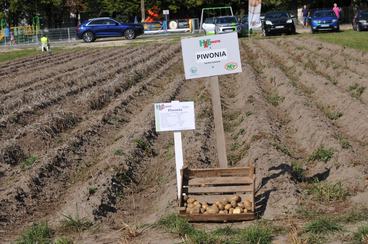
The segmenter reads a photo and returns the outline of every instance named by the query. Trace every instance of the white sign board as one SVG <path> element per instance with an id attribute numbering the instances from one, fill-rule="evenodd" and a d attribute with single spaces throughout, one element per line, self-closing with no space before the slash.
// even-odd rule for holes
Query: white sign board
<path id="1" fill-rule="evenodd" d="M 163 15 L 169 15 L 169 10 L 163 10 Z"/>
<path id="2" fill-rule="evenodd" d="M 185 78 L 188 79 L 238 73 L 242 72 L 239 48 L 238 37 L 236 32 L 226 34 L 205 36 L 193 38 L 182 39 L 181 42 L 185 74 Z"/>
<path id="3" fill-rule="evenodd" d="M 175 102 L 170 103 L 158 103 L 154 104 L 155 112 L 155 118 L 156 130 L 157 132 L 170 131 L 195 130 L 195 121 L 194 102 Z"/>

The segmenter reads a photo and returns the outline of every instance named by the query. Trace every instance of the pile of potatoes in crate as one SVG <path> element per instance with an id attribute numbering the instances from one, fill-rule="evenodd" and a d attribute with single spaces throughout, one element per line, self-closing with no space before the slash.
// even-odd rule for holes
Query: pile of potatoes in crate
<path id="1" fill-rule="evenodd" d="M 198 202 L 195 198 L 191 197 L 184 197 L 185 204 L 184 205 L 186 208 L 186 213 L 191 214 L 237 214 L 246 213 L 252 211 L 252 202 L 247 199 L 242 200 L 240 196 L 236 195 L 228 198 L 225 198 L 212 204 L 205 202 Z"/>

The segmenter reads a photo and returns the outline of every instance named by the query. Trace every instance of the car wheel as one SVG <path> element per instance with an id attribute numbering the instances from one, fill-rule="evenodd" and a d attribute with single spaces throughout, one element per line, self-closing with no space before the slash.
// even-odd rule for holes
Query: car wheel
<path id="1" fill-rule="evenodd" d="M 94 41 L 95 39 L 95 37 L 93 33 L 89 31 L 88 31 L 84 33 L 82 37 L 84 41 L 84 42 L 89 43 Z"/>
<path id="2" fill-rule="evenodd" d="M 312 27 L 311 29 L 311 33 L 314 34 L 316 33 L 316 29 L 315 31 Z"/>
<path id="3" fill-rule="evenodd" d="M 359 24 L 358 23 L 356 29 L 359 33 L 361 30 L 361 28 Z"/>
<path id="4" fill-rule="evenodd" d="M 292 34 L 290 35 L 295 34 L 296 34 L 296 30 L 295 27 L 292 27 L 289 32 L 289 34 Z"/>
<path id="5" fill-rule="evenodd" d="M 127 40 L 131 40 L 136 38 L 136 35 L 134 31 L 135 30 L 129 29 L 125 31 L 124 34 L 124 35 Z"/>

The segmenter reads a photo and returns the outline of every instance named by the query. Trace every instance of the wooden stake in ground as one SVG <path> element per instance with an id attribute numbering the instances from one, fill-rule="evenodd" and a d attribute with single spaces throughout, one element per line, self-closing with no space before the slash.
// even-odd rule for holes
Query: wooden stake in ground
<path id="1" fill-rule="evenodd" d="M 216 143 L 218 155 L 219 165 L 220 168 L 224 168 L 228 167 L 227 157 L 226 150 L 225 137 L 223 125 L 222 112 L 220 93 L 219 86 L 218 76 L 213 76 L 209 78 L 212 103 L 214 119 L 215 129 Z"/>

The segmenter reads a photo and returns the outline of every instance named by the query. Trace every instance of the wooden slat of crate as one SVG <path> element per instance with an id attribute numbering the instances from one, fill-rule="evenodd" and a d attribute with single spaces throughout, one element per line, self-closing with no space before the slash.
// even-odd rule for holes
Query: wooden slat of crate
<path id="1" fill-rule="evenodd" d="M 196 222 L 233 222 L 238 221 L 253 220 L 255 217 L 254 213 L 245 213 L 241 214 L 190 214 L 192 215 L 186 214 L 181 214 L 179 215 L 185 218 L 189 221 Z"/>
<path id="2" fill-rule="evenodd" d="M 253 176 L 253 168 L 251 167 L 243 167 L 239 168 L 221 168 L 201 169 L 187 169 L 187 172 L 184 174 L 189 177 L 189 179 L 196 177 L 211 177 L 232 176 Z"/>
<path id="3" fill-rule="evenodd" d="M 251 192 L 253 191 L 253 187 L 249 185 L 244 185 L 240 186 L 216 186 L 200 187 L 192 186 L 188 188 L 188 194 L 199 193 L 234 193 Z"/>
<path id="4" fill-rule="evenodd" d="M 253 184 L 253 179 L 249 177 L 245 176 L 235 176 L 231 177 L 212 177 L 196 178 L 190 179 L 188 184 L 189 186 L 193 186 L 200 185 L 198 186 L 207 185 L 238 185 L 249 184 Z"/>

